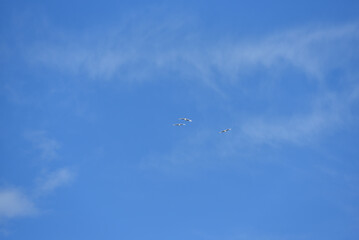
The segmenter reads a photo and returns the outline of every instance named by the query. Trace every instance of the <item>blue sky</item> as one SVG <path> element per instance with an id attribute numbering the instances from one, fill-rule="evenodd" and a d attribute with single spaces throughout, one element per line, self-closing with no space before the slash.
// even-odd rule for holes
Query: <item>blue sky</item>
<path id="1" fill-rule="evenodd" d="M 246 240 L 359 239 L 359 56 L 359 4 L 354 1 L 195 1 L 105 1 L 2 1 L 0 9 L 0 107 L 0 239 L 147 239 Z M 194 121 L 181 127 L 172 126 L 184 116 Z M 219 134 L 225 128 L 232 128 L 230 132 Z"/>

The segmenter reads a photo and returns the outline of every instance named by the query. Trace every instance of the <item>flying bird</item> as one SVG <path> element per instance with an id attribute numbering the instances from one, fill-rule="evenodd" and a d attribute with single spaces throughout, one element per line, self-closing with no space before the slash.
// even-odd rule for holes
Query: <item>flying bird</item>
<path id="1" fill-rule="evenodd" d="M 183 126 L 187 124 L 179 123 L 175 123 L 177 124 L 173 124 L 173 126 Z"/>
<path id="2" fill-rule="evenodd" d="M 220 133 L 224 133 L 230 131 L 232 129 L 228 128 L 230 129 L 226 129 L 219 132 Z"/>
<path id="3" fill-rule="evenodd" d="M 192 120 L 187 118 L 179 118 L 179 120 L 183 120 L 188 122 L 192 122 Z"/>

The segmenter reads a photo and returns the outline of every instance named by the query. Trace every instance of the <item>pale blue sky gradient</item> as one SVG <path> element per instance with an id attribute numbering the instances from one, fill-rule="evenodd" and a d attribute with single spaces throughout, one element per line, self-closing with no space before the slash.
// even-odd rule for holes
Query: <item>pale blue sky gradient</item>
<path id="1" fill-rule="evenodd" d="M 163 1 L 77 1 L 2 1 L 0 5 L 0 163 L 0 239 L 69 239 L 123 239 L 269 240 L 330 240 L 343 239 L 354 240 L 359 238 L 359 21 L 359 4 L 354 1 L 195 1 L 179 1 L 171 3 Z M 194 121 L 181 127 L 172 126 L 184 116 Z M 227 128 L 233 129 L 223 135 L 218 132 Z"/>

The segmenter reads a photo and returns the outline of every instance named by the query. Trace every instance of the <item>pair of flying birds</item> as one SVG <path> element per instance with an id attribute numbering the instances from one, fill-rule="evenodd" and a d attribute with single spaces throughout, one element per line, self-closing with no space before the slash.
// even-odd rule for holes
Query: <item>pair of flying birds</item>
<path id="1" fill-rule="evenodd" d="M 179 118 L 179 120 L 187 121 L 188 122 L 192 122 L 192 120 L 187 118 Z M 177 126 L 183 126 L 187 124 L 182 123 L 177 123 L 172 125 Z M 227 132 L 231 130 L 230 128 L 223 130 L 218 133 L 223 133 Z"/>
<path id="2" fill-rule="evenodd" d="M 192 122 L 192 120 L 187 118 L 179 118 L 179 120 L 183 120 L 188 122 Z M 177 126 L 183 126 L 187 124 L 182 123 L 177 123 L 172 125 Z"/>

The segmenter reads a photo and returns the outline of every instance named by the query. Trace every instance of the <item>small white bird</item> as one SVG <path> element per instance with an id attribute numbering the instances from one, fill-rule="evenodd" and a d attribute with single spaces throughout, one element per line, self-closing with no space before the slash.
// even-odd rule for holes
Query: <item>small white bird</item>
<path id="1" fill-rule="evenodd" d="M 173 126 L 183 126 L 187 124 L 179 123 L 175 123 L 177 124 L 173 124 Z"/>
<path id="2" fill-rule="evenodd" d="M 184 120 L 185 121 L 192 122 L 192 120 L 187 118 L 179 118 L 179 120 Z"/>
<path id="3" fill-rule="evenodd" d="M 232 129 L 228 128 L 230 129 L 226 129 L 219 132 L 220 133 L 224 133 L 230 131 Z"/>

